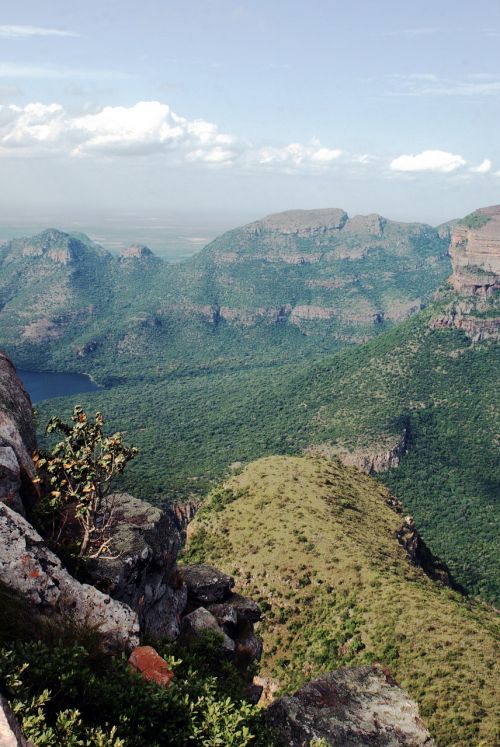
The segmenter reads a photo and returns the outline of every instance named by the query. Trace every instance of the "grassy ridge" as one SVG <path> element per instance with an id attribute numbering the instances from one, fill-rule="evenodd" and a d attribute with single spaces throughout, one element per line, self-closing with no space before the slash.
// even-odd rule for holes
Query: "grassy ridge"
<path id="1" fill-rule="evenodd" d="M 192 526 L 187 559 L 212 562 L 236 576 L 240 589 L 258 599 L 266 613 L 260 631 L 264 639 L 263 671 L 289 691 L 316 674 L 341 665 L 377 661 L 387 666 L 417 701 L 440 746 L 494 745 L 498 737 L 495 710 L 498 700 L 498 679 L 495 674 L 497 624 L 493 611 L 484 605 L 467 602 L 457 593 L 429 579 L 420 569 L 411 566 L 394 536 L 402 518 L 386 505 L 388 490 L 352 468 L 315 458 L 271 457 L 255 461 L 211 495 Z"/>

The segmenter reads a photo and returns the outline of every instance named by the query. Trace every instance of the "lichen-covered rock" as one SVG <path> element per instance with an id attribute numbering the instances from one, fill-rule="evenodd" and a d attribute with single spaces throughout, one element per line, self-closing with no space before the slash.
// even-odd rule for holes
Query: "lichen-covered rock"
<path id="1" fill-rule="evenodd" d="M 86 568 L 92 582 L 115 599 L 122 601 L 136 611 L 142 631 L 156 639 L 165 638 L 176 639 L 180 630 L 180 617 L 185 607 L 187 596 L 186 587 L 176 569 L 176 560 L 181 541 L 174 515 L 170 510 L 162 510 L 127 494 L 114 494 L 110 499 L 113 505 L 113 519 L 111 549 L 111 558 L 102 557 L 87 562 Z"/>
<path id="2" fill-rule="evenodd" d="M 0 504 L 0 583 L 12 593 L 26 599 L 32 607 L 34 616 L 40 615 L 79 627 L 95 630 L 101 639 L 103 648 L 111 651 L 129 649 L 137 645 L 139 627 L 135 614 L 128 606 L 109 597 L 92 586 L 78 582 L 63 567 L 59 559 L 48 548 L 40 536 L 25 518 L 4 504 Z"/>
<path id="3" fill-rule="evenodd" d="M 35 430 L 31 402 L 16 374 L 14 366 L 4 354 L 0 351 L 0 501 L 4 502 L 19 512 L 24 514 L 23 497 L 29 499 L 36 493 L 32 482 L 35 472 L 31 457 L 36 445 Z"/>
<path id="4" fill-rule="evenodd" d="M 253 600 L 234 592 L 227 598 L 227 603 L 236 611 L 238 623 L 248 622 L 246 623 L 256 623 L 261 619 L 262 615 L 259 605 Z"/>
<path id="5" fill-rule="evenodd" d="M 235 630 L 237 625 L 238 620 L 237 613 L 233 606 L 229 603 L 218 603 L 207 606 L 209 611 L 215 618 L 224 631 L 230 634 L 230 632 Z"/>
<path id="6" fill-rule="evenodd" d="M 205 564 L 195 564 L 183 566 L 181 570 L 182 577 L 187 586 L 189 599 L 200 604 L 205 605 L 222 602 L 227 599 L 234 585 L 234 580 L 229 576 L 212 566 Z"/>
<path id="7" fill-rule="evenodd" d="M 188 646 L 200 640 L 206 632 L 216 633 L 221 636 L 221 649 L 227 655 L 232 656 L 236 650 L 235 642 L 222 630 L 214 616 L 206 608 L 200 607 L 183 618 L 181 627 L 180 642 Z"/>
<path id="8" fill-rule="evenodd" d="M 15 451 L 11 446 L 5 445 L 0 445 L 0 502 L 5 503 L 15 510 L 24 515 L 24 508 L 20 494 L 21 486 L 21 469 Z"/>
<path id="9" fill-rule="evenodd" d="M 419 716 L 418 707 L 400 687 L 379 668 L 365 666 L 339 669 L 307 684 L 293 695 L 280 698 L 272 703 L 266 711 L 266 718 L 288 747 L 307 747 L 316 740 L 324 740 L 327 744 L 339 747 L 429 747 L 435 744 Z"/>
<path id="10" fill-rule="evenodd" d="M 162 687 L 168 688 L 174 678 L 174 674 L 166 660 L 161 657 L 153 647 L 149 646 L 139 646 L 132 651 L 129 658 L 129 663 L 131 670 L 140 673 L 146 680 L 151 681 Z"/>
<path id="11" fill-rule="evenodd" d="M 7 700 L 0 694 L 0 743 L 1 747 L 34 747 L 33 743 L 26 740 Z"/>

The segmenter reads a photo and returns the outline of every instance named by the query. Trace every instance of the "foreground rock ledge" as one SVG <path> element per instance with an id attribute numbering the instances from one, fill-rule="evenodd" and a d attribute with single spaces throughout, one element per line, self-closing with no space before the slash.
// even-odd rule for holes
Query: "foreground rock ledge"
<path id="1" fill-rule="evenodd" d="M 79 583 L 65 570 L 57 556 L 49 550 L 41 537 L 25 518 L 0 502 L 0 583 L 16 597 L 26 600 L 35 616 L 39 615 L 81 628 L 94 630 L 102 640 L 103 647 L 111 652 L 131 649 L 138 645 L 139 627 L 135 613 L 126 605 L 109 597 L 92 586 Z"/>
<path id="2" fill-rule="evenodd" d="M 270 726 L 277 730 L 284 743 L 290 747 L 309 747 L 312 740 L 322 739 L 328 744 L 337 747 L 428 747 L 434 747 L 434 741 L 420 718 L 417 705 L 396 683 L 379 668 L 366 666 L 339 669 L 307 684 L 292 696 L 285 696 L 275 701 L 266 711 L 266 718 Z"/>

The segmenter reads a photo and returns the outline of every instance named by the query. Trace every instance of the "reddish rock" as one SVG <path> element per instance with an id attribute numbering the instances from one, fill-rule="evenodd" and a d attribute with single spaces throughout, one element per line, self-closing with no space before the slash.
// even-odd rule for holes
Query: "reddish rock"
<path id="1" fill-rule="evenodd" d="M 146 680 L 154 682 L 160 686 L 168 688 L 174 677 L 174 673 L 170 668 L 168 662 L 159 655 L 153 647 L 149 646 L 139 646 L 134 649 L 129 658 L 129 664 L 132 671 L 139 672 Z"/>

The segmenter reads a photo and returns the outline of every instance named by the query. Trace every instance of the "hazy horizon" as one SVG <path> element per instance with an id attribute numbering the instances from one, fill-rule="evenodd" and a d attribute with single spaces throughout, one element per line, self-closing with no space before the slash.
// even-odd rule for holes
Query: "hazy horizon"
<path id="1" fill-rule="evenodd" d="M 475 4 L 424 0 L 416 6 L 388 0 L 375 4 L 362 0 L 347 4 L 323 1 L 203 0 L 147 0 L 139 6 L 131 0 L 88 1 L 82 8 L 56 0 L 46 5 L 27 0 L 1 9 L 0 18 L 0 184 L 3 214 L 15 220 L 45 213 L 64 224 L 67 216 L 120 215 L 127 212 L 160 220 L 173 214 L 193 216 L 195 225 L 212 213 L 218 223 L 228 227 L 274 212 L 293 208 L 342 207 L 352 214 L 378 212 L 393 219 L 438 224 L 500 200 L 500 149 L 497 132 L 500 115 L 500 5 L 494 0 L 479 0 Z"/>

